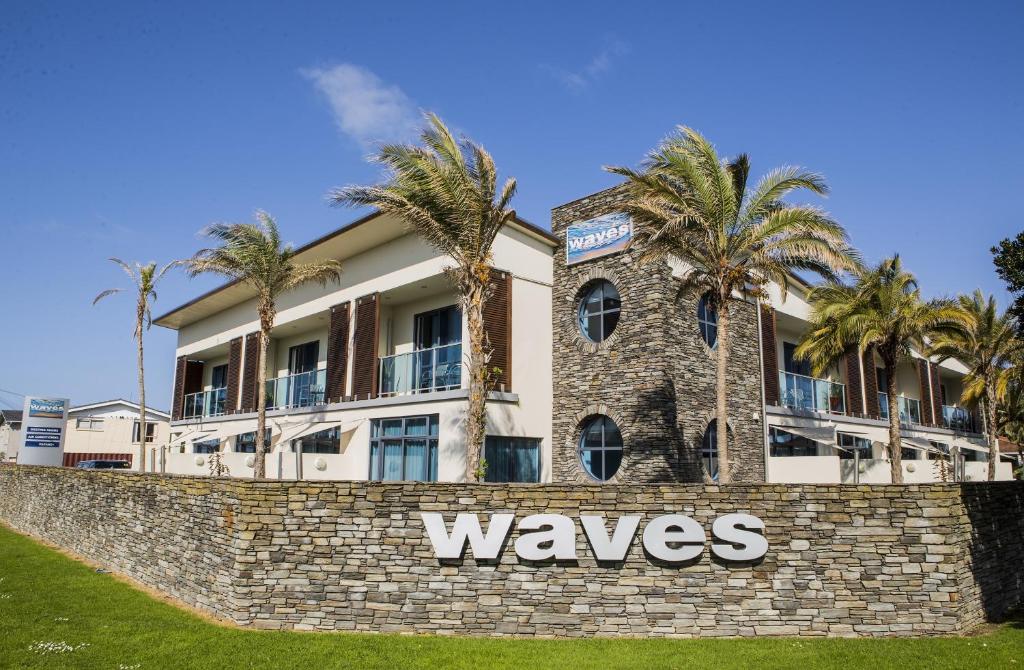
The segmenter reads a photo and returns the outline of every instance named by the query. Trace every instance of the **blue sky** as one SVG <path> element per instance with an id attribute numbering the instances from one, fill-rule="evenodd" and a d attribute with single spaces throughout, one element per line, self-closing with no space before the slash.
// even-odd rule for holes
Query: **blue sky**
<path id="1" fill-rule="evenodd" d="M 324 195 L 332 186 L 376 180 L 378 170 L 364 161 L 375 140 L 407 137 L 421 108 L 432 110 L 491 150 L 502 172 L 518 178 L 517 210 L 526 218 L 547 228 L 552 207 L 615 183 L 602 164 L 633 164 L 678 123 L 696 127 L 712 139 L 723 154 L 750 153 L 755 174 L 782 164 L 799 164 L 823 173 L 834 191 L 822 204 L 841 221 L 870 260 L 899 250 L 929 296 L 980 288 L 1007 297 L 992 268 L 989 246 L 1021 229 L 1019 196 L 1024 188 L 1024 75 L 1024 3 L 820 3 L 532 3 L 239 3 L 235 6 L 180 2 L 64 3 L 6 0 L 0 18 L 0 240 L 3 297 L 0 315 L 0 390 L 68 395 L 75 403 L 136 394 L 131 298 L 123 294 L 91 307 L 98 291 L 126 283 L 108 257 L 161 262 L 188 256 L 203 243 L 195 233 L 211 222 L 249 220 L 257 207 L 273 213 L 288 238 L 300 244 L 356 218 L 357 212 L 328 208 Z M 156 327 L 146 334 L 149 402 L 169 406 L 175 333 Z M 155 313 L 162 313 L 217 283 L 174 275 L 162 285 Z M 19 400 L 0 393 L 0 407 Z"/>

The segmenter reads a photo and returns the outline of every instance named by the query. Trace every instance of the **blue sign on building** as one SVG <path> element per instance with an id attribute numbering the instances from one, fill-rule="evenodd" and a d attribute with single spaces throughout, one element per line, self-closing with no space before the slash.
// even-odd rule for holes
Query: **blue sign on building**
<path id="1" fill-rule="evenodd" d="M 620 212 L 603 215 L 586 221 L 570 224 L 566 230 L 566 264 L 571 265 L 621 251 L 627 247 L 632 238 L 632 223 L 627 213 Z"/>
<path id="2" fill-rule="evenodd" d="M 56 448 L 60 447 L 62 429 L 57 427 L 40 427 L 27 427 L 23 443 L 25 447 L 35 447 Z"/>

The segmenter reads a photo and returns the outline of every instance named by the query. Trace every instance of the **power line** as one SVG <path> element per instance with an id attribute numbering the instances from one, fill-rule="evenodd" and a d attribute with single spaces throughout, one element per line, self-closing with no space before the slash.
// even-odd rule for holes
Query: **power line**
<path id="1" fill-rule="evenodd" d="M 0 388 L 0 392 L 9 394 L 24 398 L 26 394 L 23 394 L 15 392 Z"/>

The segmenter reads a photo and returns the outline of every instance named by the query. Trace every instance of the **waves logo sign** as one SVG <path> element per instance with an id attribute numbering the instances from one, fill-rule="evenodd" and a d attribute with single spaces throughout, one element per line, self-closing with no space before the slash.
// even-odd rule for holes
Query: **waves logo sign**
<path id="1" fill-rule="evenodd" d="M 566 232 L 566 264 L 571 265 L 622 251 L 627 247 L 632 238 L 632 224 L 627 213 L 613 213 L 604 215 L 585 221 L 569 225 Z"/>
<path id="2" fill-rule="evenodd" d="M 38 399 L 34 398 L 30 400 L 29 411 L 29 417 L 63 419 L 65 412 L 65 400 L 60 400 Z"/>

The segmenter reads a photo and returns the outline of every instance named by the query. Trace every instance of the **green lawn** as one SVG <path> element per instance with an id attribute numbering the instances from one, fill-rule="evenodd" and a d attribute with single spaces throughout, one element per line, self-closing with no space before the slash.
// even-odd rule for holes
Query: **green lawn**
<path id="1" fill-rule="evenodd" d="M 523 640 L 250 631 L 215 625 L 162 602 L 0 526 L 0 668 L 92 668 L 113 669 L 208 668 L 220 670 L 231 668 L 349 668 L 398 670 L 408 668 L 570 668 L 792 668 L 930 668 L 1024 668 L 1024 626 L 1019 623 L 1004 626 L 989 635 L 969 638 L 898 640 L 823 640 L 771 639 L 749 640 Z"/>

